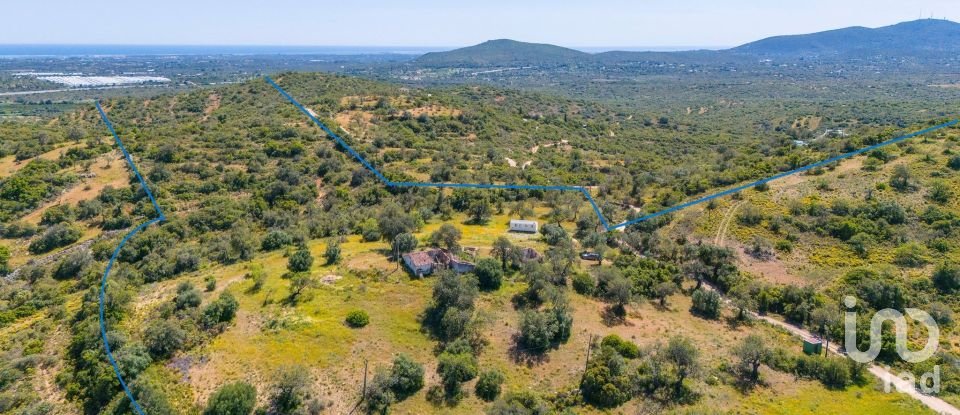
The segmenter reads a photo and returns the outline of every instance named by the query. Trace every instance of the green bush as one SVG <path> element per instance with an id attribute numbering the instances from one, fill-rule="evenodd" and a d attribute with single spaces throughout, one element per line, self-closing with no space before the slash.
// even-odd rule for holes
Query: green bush
<path id="1" fill-rule="evenodd" d="M 954 264 L 948 263 L 942 263 L 935 268 L 932 278 L 934 285 L 943 292 L 950 293 L 960 290 L 960 267 Z"/>
<path id="2" fill-rule="evenodd" d="M 186 340 L 186 333 L 176 323 L 166 320 L 158 320 L 149 324 L 144 332 L 144 342 L 151 355 L 158 359 L 163 359 L 168 358 L 181 348 Z"/>
<path id="3" fill-rule="evenodd" d="M 345 320 L 348 326 L 355 328 L 360 328 L 364 327 L 369 324 L 369 316 L 365 311 L 361 310 L 355 310 L 348 313 Z"/>
<path id="4" fill-rule="evenodd" d="M 462 394 L 460 389 L 461 383 L 471 380 L 477 376 L 478 369 L 476 357 L 469 353 L 461 353 L 455 354 L 448 352 L 443 352 L 438 359 L 437 371 L 441 378 L 447 398 L 452 401 L 458 400 Z"/>
<path id="5" fill-rule="evenodd" d="M 270 399 L 271 413 L 286 415 L 299 414 L 302 407 L 308 396 L 311 380 L 308 370 L 302 366 L 283 367 L 279 373 Z"/>
<path id="6" fill-rule="evenodd" d="M 261 249 L 265 251 L 272 251 L 293 243 L 293 238 L 287 233 L 281 230 L 273 230 L 265 236 L 261 243 Z"/>
<path id="7" fill-rule="evenodd" d="M 694 292 L 692 298 L 692 304 L 691 311 L 703 317 L 711 319 L 715 319 L 719 318 L 721 301 L 719 294 L 714 291 L 701 289 Z"/>
<path id="8" fill-rule="evenodd" d="M 489 291 L 497 290 L 501 287 L 503 274 L 500 261 L 492 258 L 483 258 L 477 264 L 474 273 L 477 277 L 479 288 Z"/>
<path id="9" fill-rule="evenodd" d="M 505 379 L 504 375 L 500 372 L 495 370 L 492 370 L 481 373 L 475 387 L 476 395 L 487 402 L 495 400 L 501 394 L 501 386 Z"/>
<path id="10" fill-rule="evenodd" d="M 339 262 L 341 257 L 341 250 L 340 243 L 338 239 L 334 238 L 328 243 L 324 253 L 324 256 L 327 264 L 330 265 L 335 264 Z"/>
<path id="11" fill-rule="evenodd" d="M 739 223 L 745 226 L 755 226 L 761 223 L 764 217 L 760 209 L 755 206 L 751 204 L 747 204 L 742 207 L 737 215 L 737 219 Z"/>
<path id="12" fill-rule="evenodd" d="M 256 391 L 254 387 L 244 382 L 238 382 L 227 384 L 218 389 L 209 399 L 203 415 L 248 415 L 252 413 L 256 403 Z"/>
<path id="13" fill-rule="evenodd" d="M 193 285 L 188 282 L 181 282 L 177 289 L 177 294 L 174 300 L 176 309 L 181 310 L 198 307 L 202 301 L 201 294 Z"/>
<path id="14" fill-rule="evenodd" d="M 390 377 L 391 388 L 399 400 L 405 399 L 419 391 L 424 386 L 424 367 L 404 354 L 400 354 L 394 359 Z"/>
<path id="15" fill-rule="evenodd" d="M 954 170 L 960 170 L 960 155 L 958 155 L 950 158 L 947 164 L 948 167 Z"/>
<path id="16" fill-rule="evenodd" d="M 10 255 L 9 248 L 0 244 L 0 276 L 4 276 L 11 271 L 9 264 Z"/>
<path id="17" fill-rule="evenodd" d="M 617 351 L 623 358 L 634 359 L 640 357 L 640 351 L 637 345 L 629 341 L 623 339 L 614 333 L 603 338 L 601 342 L 601 347 L 610 347 Z"/>
<path id="18" fill-rule="evenodd" d="M 596 288 L 596 282 L 592 276 L 586 273 L 575 273 L 572 278 L 572 286 L 574 291 L 582 295 L 589 296 L 595 294 Z"/>
<path id="19" fill-rule="evenodd" d="M 202 320 L 205 327 L 211 328 L 220 324 L 232 321 L 236 314 L 239 304 L 233 295 L 224 290 L 217 299 L 210 303 L 204 310 Z"/>
<path id="20" fill-rule="evenodd" d="M 30 243 L 28 249 L 33 254 L 38 254 L 45 253 L 57 248 L 69 245 L 77 241 L 82 236 L 82 232 L 77 228 L 67 224 L 61 223 L 52 226 L 37 239 Z"/>
<path id="21" fill-rule="evenodd" d="M 308 272 L 312 266 L 314 260 L 309 250 L 305 247 L 301 247 L 289 257 L 287 267 L 290 272 Z"/>

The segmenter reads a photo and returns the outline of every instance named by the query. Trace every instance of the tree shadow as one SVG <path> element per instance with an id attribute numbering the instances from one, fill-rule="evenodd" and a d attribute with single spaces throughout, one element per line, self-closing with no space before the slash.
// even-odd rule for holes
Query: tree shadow
<path id="1" fill-rule="evenodd" d="M 670 312 L 675 311 L 670 307 L 670 303 L 668 302 L 661 304 L 659 300 L 651 300 L 648 302 L 656 311 L 663 312 Z"/>
<path id="2" fill-rule="evenodd" d="M 743 379 L 737 376 L 735 381 L 732 384 L 735 390 L 736 390 L 743 395 L 748 395 L 756 390 L 767 386 L 766 382 L 761 378 L 754 381 L 747 379 Z"/>
<path id="3" fill-rule="evenodd" d="M 533 351 L 525 349 L 521 346 L 518 335 L 513 335 L 511 340 L 510 347 L 508 350 L 508 355 L 515 364 L 522 364 L 530 368 L 550 361 L 547 351 L 555 346 L 553 345 L 543 350 L 535 350 Z"/>
<path id="4" fill-rule="evenodd" d="M 748 316 L 744 318 L 739 318 L 735 315 L 731 316 L 725 316 L 721 318 L 724 320 L 726 326 L 730 329 L 735 331 L 742 327 L 753 327 L 753 320 Z"/>
<path id="5" fill-rule="evenodd" d="M 602 323 L 607 327 L 622 326 L 632 326 L 627 319 L 626 309 L 616 305 L 611 305 L 604 307 L 600 314 Z"/>

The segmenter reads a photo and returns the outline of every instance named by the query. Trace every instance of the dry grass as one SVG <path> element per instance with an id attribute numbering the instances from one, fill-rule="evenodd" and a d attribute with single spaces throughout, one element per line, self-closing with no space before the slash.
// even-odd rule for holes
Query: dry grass
<path id="1" fill-rule="evenodd" d="M 14 155 L 11 155 L 0 158 L 0 178 L 8 177 L 28 164 L 31 160 L 16 161 Z M 55 149 L 39 155 L 36 158 L 48 160 L 57 160 L 69 149 L 80 147 L 84 145 L 84 143 L 68 143 L 58 147 Z"/>
<path id="2" fill-rule="evenodd" d="M 116 188 L 126 186 L 128 179 L 127 165 L 118 151 L 114 151 L 97 159 L 90 168 L 90 173 L 94 173 L 95 177 L 83 179 L 54 200 L 49 201 L 22 218 L 26 222 L 38 224 L 44 211 L 53 206 L 64 204 L 75 204 L 80 201 L 95 198 L 105 187 L 111 186 Z M 77 173 L 81 170 L 75 167 Z"/>

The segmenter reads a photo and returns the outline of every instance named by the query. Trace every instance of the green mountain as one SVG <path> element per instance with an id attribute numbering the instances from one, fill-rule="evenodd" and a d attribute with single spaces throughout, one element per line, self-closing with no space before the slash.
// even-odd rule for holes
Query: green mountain
<path id="1" fill-rule="evenodd" d="M 730 49 L 718 51 L 645 52 L 615 51 L 593 54 L 553 45 L 528 43 L 505 39 L 487 41 L 478 45 L 442 52 L 428 53 L 414 60 L 414 64 L 425 66 L 451 67 L 456 66 L 546 66 L 580 64 L 608 65 L 630 62 L 705 63 L 732 62 L 763 56 L 794 57 L 815 56 L 823 58 L 860 58 L 882 56 L 907 57 L 924 57 L 950 55 L 960 53 L 960 23 L 944 20 L 924 19 L 880 28 L 853 27 L 809 34 L 771 37 Z"/>
<path id="2" fill-rule="evenodd" d="M 444 52 L 433 52 L 425 54 L 413 61 L 417 64 L 428 66 L 445 66 L 468 65 L 480 66 L 497 65 L 563 65 L 591 59 L 592 55 L 587 53 L 567 48 L 546 44 L 529 43 L 506 39 L 487 41 L 477 45 Z"/>
<path id="3" fill-rule="evenodd" d="M 732 52 L 756 55 L 792 56 L 844 56 L 851 57 L 884 55 L 885 56 L 917 56 L 934 54 L 953 53 L 960 51 L 960 23 L 945 20 L 923 19 L 874 29 L 862 27 L 853 27 L 810 34 L 772 37 L 740 46 L 731 50 Z"/>

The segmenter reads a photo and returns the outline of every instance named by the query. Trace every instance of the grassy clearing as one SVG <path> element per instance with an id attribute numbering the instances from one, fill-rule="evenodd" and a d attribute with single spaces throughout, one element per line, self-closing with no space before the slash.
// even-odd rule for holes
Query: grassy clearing
<path id="1" fill-rule="evenodd" d="M 895 393 L 888 394 L 875 389 L 873 385 L 858 387 L 851 387 L 844 391 L 825 390 L 822 386 L 806 381 L 801 381 L 777 394 L 770 390 L 763 390 L 744 399 L 735 412 L 743 414 L 809 414 L 813 413 L 830 414 L 880 414 L 891 415 L 932 414 L 933 412 L 906 395 Z"/>
<path id="2" fill-rule="evenodd" d="M 0 158 L 0 178 L 8 177 L 28 164 L 31 160 L 16 161 L 15 156 L 14 155 L 11 155 Z M 68 150 L 72 148 L 76 148 L 84 145 L 86 143 L 76 142 L 62 145 L 50 151 L 40 154 L 36 158 L 48 160 L 56 160 Z"/>

